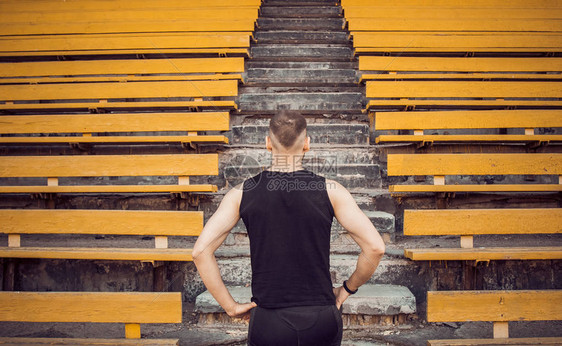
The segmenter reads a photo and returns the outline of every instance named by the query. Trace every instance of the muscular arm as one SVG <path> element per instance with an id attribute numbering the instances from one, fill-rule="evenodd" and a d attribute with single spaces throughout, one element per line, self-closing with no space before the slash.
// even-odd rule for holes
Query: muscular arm
<path id="1" fill-rule="evenodd" d="M 221 277 L 219 268 L 214 253 L 219 246 L 223 243 L 231 229 L 234 227 L 240 218 L 239 209 L 242 193 L 241 185 L 230 190 L 224 197 L 216 211 L 207 222 L 194 246 L 192 253 L 193 260 L 197 268 L 199 274 L 208 290 L 229 316 L 237 316 L 244 313 L 251 308 L 255 306 L 255 303 L 243 304 L 238 304 L 233 298 L 226 287 Z"/>
<path id="2" fill-rule="evenodd" d="M 369 219 L 358 206 L 348 190 L 340 184 L 332 180 L 327 180 L 328 194 L 333 206 L 336 218 L 361 248 L 361 252 L 358 259 L 355 271 L 346 282 L 349 289 L 354 290 L 367 282 L 374 273 L 385 251 L 385 245 L 380 235 Z"/>

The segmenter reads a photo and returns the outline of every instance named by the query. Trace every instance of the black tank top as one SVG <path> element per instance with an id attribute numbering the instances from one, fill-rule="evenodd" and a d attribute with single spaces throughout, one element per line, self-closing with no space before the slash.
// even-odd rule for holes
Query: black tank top
<path id="1" fill-rule="evenodd" d="M 252 301 L 264 308 L 317 305 L 335 305 L 335 297 L 332 290 L 332 283 L 329 269 L 330 239 L 331 228 L 334 212 L 326 190 L 325 178 L 307 170 L 300 170 L 293 172 L 281 172 L 265 171 L 245 181 L 240 207 L 240 215 L 247 229 L 250 242 L 252 277 Z"/>

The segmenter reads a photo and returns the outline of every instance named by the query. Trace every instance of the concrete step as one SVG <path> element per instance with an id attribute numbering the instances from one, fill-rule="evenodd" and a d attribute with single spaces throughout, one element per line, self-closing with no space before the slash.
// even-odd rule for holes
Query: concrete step
<path id="1" fill-rule="evenodd" d="M 422 283 L 418 282 L 419 270 L 419 263 L 408 260 L 401 255 L 397 253 L 392 249 L 383 258 L 380 262 L 374 274 L 368 281 L 369 284 L 398 284 L 410 287 L 419 284 L 420 288 L 424 288 L 426 284 L 421 277 Z M 222 277 L 226 285 L 241 286 L 248 285 L 251 281 L 251 271 L 250 250 L 249 246 L 229 246 L 225 244 L 218 249 L 215 253 Z M 347 254 L 336 254 L 332 253 L 330 256 L 330 271 L 333 282 L 342 282 L 347 279 L 354 272 L 359 253 Z"/>
<path id="2" fill-rule="evenodd" d="M 312 145 L 317 144 L 354 144 L 367 145 L 369 140 L 368 125 L 364 124 L 345 124 L 309 124 L 307 127 L 308 134 L 311 138 Z M 231 144 L 263 144 L 266 136 L 268 135 L 269 128 L 268 124 L 248 124 L 239 126 L 233 125 L 230 132 L 227 135 Z"/>
<path id="3" fill-rule="evenodd" d="M 343 59 L 347 59 L 347 61 L 351 61 L 353 57 L 352 47 L 348 45 L 337 44 L 309 44 L 305 45 L 287 44 L 257 44 L 250 48 L 252 58 L 267 58 L 272 60 L 275 58 L 291 58 L 291 60 L 295 58 L 321 58 L 325 61 L 340 61 Z"/>
<path id="4" fill-rule="evenodd" d="M 343 18 L 281 18 L 273 18 L 261 17 L 256 21 L 260 31 L 279 30 L 320 30 L 324 31 L 328 30 L 337 31 L 341 31 L 345 28 L 346 20 Z"/>
<path id="5" fill-rule="evenodd" d="M 247 93 L 239 96 L 238 104 L 241 111 L 281 110 L 280 109 L 300 110 L 345 111 L 361 111 L 363 107 L 363 94 L 359 92 L 320 92 L 282 92 L 284 93 L 265 92 Z"/>
<path id="6" fill-rule="evenodd" d="M 350 296 L 344 303 L 342 307 L 344 328 L 362 327 L 366 325 L 392 325 L 405 323 L 410 316 L 416 312 L 416 299 L 410 290 L 404 286 L 390 285 L 367 285 L 362 286 L 356 294 Z M 199 324 L 212 324 L 224 322 L 241 323 L 235 319 L 230 319 L 209 292 L 206 291 L 197 296 L 194 310 L 199 316 Z M 227 288 L 237 302 L 249 302 L 252 296 L 251 287 L 237 286 L 231 286 Z"/>
<path id="7" fill-rule="evenodd" d="M 305 0 L 301 1 L 289 0 L 265 0 L 261 6 L 286 6 L 290 7 L 295 6 L 337 6 L 339 2 L 336 0 Z"/>
<path id="8" fill-rule="evenodd" d="M 387 190 L 381 190 L 380 167 L 376 162 L 376 153 L 372 151 L 365 145 L 359 145 L 352 149 L 347 145 L 338 145 L 334 144 L 321 147 L 315 147 L 305 155 L 303 164 L 306 168 L 330 179 L 334 179 L 350 190 L 358 190 L 357 197 L 361 207 L 367 210 L 374 210 L 372 199 L 380 195 L 389 198 Z M 265 150 L 264 144 L 250 146 L 246 145 L 236 145 L 229 150 L 219 155 L 219 176 L 192 176 L 193 184 L 216 184 L 220 190 L 224 188 L 228 189 L 241 183 L 246 179 L 255 175 L 271 165 L 271 154 Z M 392 211 L 394 207 L 385 209 L 376 208 L 379 210 Z M 377 196 L 368 192 L 378 191 Z"/>
<path id="9" fill-rule="evenodd" d="M 358 63 L 355 61 L 348 61 L 344 62 L 332 61 L 317 62 L 311 61 L 270 61 L 270 60 L 254 58 L 250 60 L 246 61 L 246 70 L 248 73 L 253 69 L 273 69 L 277 68 L 282 69 L 310 69 L 317 70 L 348 69 L 357 70 Z"/>
<path id="10" fill-rule="evenodd" d="M 349 39 L 349 35 L 347 32 L 339 31 L 307 31 L 303 30 L 293 31 L 282 30 L 268 31 L 261 31 L 259 30 L 254 34 L 258 44 L 285 44 L 289 43 L 302 44 L 313 43 L 318 44 L 325 43 L 350 45 Z"/>
<path id="11" fill-rule="evenodd" d="M 369 188 L 380 188 L 380 167 L 375 164 L 338 164 L 337 169 L 327 168 L 321 168 L 319 173 L 330 179 L 335 179 L 343 185 L 349 188 L 356 188 L 360 187 Z M 228 185 L 225 177 L 213 177 L 207 179 L 208 183 L 215 184 L 220 188 L 239 184 L 243 182 L 246 171 L 251 172 L 250 176 L 260 172 L 263 166 L 242 166 L 236 165 L 223 167 L 219 164 L 219 171 L 223 172 L 228 179 Z"/>
<path id="12" fill-rule="evenodd" d="M 254 68 L 248 70 L 247 74 L 246 85 L 264 84 L 277 85 L 285 83 L 304 84 L 342 84 L 352 85 L 357 83 L 358 79 L 356 75 L 356 71 L 352 69 L 331 69 L 333 70 L 301 69 L 265 68 Z"/>
<path id="13" fill-rule="evenodd" d="M 281 17 L 288 18 L 315 18 L 319 17 L 324 18 L 341 18 L 341 7 L 337 6 L 321 6 L 324 4 L 314 4 L 314 6 L 279 6 L 279 4 L 275 6 L 268 4 L 263 4 L 261 7 L 261 11 L 260 18 L 270 17 L 275 18 Z"/>

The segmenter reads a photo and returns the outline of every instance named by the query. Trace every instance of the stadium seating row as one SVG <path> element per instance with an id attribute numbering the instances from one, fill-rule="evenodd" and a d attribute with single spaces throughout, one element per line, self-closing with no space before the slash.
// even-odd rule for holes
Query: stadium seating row
<path id="1" fill-rule="evenodd" d="M 229 111 L 235 109 L 239 83 L 243 82 L 244 60 L 247 56 L 261 0 L 242 0 L 235 2 L 222 0 L 104 1 L 23 0 L 0 2 L 0 145 L 8 149 L 14 145 L 49 147 L 62 143 L 83 150 L 79 145 L 118 144 L 135 148 L 154 143 L 181 144 L 188 152 L 202 144 L 223 144 L 229 142 L 221 132 L 229 131 Z M 0 232 L 8 235 L 8 245 L 0 247 L 0 257 L 8 259 L 6 267 L 19 258 L 68 259 L 151 262 L 154 266 L 155 291 L 163 291 L 163 261 L 192 261 L 191 249 L 168 247 L 168 237 L 197 237 L 203 228 L 203 212 L 158 210 L 4 209 L 0 211 L 3 222 Z M 71 193 L 94 197 L 109 193 L 122 194 L 172 193 L 185 198 L 193 193 L 214 192 L 218 188 L 211 184 L 190 184 L 190 176 L 218 175 L 218 157 L 217 153 L 203 154 L 195 153 L 175 154 L 130 154 L 100 155 L 81 150 L 79 155 L 5 156 L 0 159 L 0 195 L 31 194 L 49 199 L 55 194 Z M 182 323 L 182 298 L 180 293 L 144 292 L 0 292 L 0 321 L 47 322 L 88 322 L 125 323 L 125 339 L 43 338 L 0 338 L 0 344 L 117 344 L 178 345 L 178 339 L 141 339 L 140 323 Z M 94 246 L 77 247 L 66 244 L 46 246 L 28 246 L 26 236 L 39 235 L 93 234 L 155 237 L 153 247 Z M 102 184 L 84 184 L 82 177 L 96 177 Z M 5 288 L 11 277 L 3 276 Z"/>
<path id="2" fill-rule="evenodd" d="M 134 4 L 124 0 L 110 1 L 95 0 L 83 2 L 47 0 L 43 1 L 8 1 L 0 3 L 0 57 L 45 56 L 139 54 L 153 54 L 164 55 L 172 53 L 225 54 L 247 55 L 261 0 L 249 0 L 237 2 L 236 6 L 223 0 L 200 1 L 161 1 L 156 4 L 148 1 L 139 1 Z M 87 11 L 88 15 L 82 15 L 82 11 Z"/>
<path id="3" fill-rule="evenodd" d="M 522 1 L 426 1 L 398 0 L 390 4 L 375 0 L 341 0 L 362 75 L 359 82 L 366 84 L 367 108 L 378 145 L 413 145 L 417 150 L 443 144 L 453 148 L 451 153 L 388 153 L 388 176 L 433 176 L 433 185 L 390 185 L 392 195 L 431 193 L 447 196 L 461 193 L 560 193 L 562 189 L 562 157 L 556 150 L 550 151 L 547 144 L 560 142 L 562 85 L 562 60 L 557 56 L 561 50 L 562 21 L 559 2 L 546 0 Z M 404 210 L 404 236 L 460 236 L 460 248 L 409 248 L 404 251 L 407 258 L 418 261 L 468 261 L 475 262 L 495 260 L 562 260 L 562 247 L 474 247 L 474 235 L 503 234 L 559 234 L 562 230 L 561 208 L 503 208 L 499 209 Z M 545 344 L 560 344 L 561 338 L 509 338 L 508 322 L 524 320 L 561 320 L 562 315 L 546 307 L 562 303 L 561 290 L 539 291 L 463 291 L 427 292 L 427 317 L 429 322 L 494 321 L 494 339 L 430 340 L 428 345 Z M 521 143 L 528 149 L 547 148 L 537 153 L 529 150 L 525 153 L 466 153 L 466 145 L 511 145 Z M 462 184 L 464 178 L 490 175 L 503 176 L 513 184 Z M 517 183 L 520 176 L 540 180 L 541 184 Z"/>
<path id="4" fill-rule="evenodd" d="M 503 2 L 499 1 L 473 1 L 469 2 L 455 1 L 398 1 L 391 4 L 381 1 L 355 0 L 342 0 L 342 6 L 353 41 L 356 54 L 420 52 L 462 53 L 487 52 L 554 52 L 559 51 L 560 36 L 562 32 L 562 19 L 558 16 L 560 4 L 555 1 L 544 0 Z"/>

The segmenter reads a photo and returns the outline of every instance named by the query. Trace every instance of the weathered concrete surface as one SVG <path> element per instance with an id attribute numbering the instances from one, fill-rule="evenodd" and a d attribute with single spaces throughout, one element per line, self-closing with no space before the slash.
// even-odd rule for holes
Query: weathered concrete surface
<path id="1" fill-rule="evenodd" d="M 311 43 L 317 44 L 322 43 L 327 43 L 331 44 L 335 43 L 344 44 L 349 44 L 347 32 L 324 31 L 286 30 L 277 30 L 275 31 L 260 31 L 256 32 L 255 36 L 258 42 L 266 44 L 276 44 Z"/>
<path id="2" fill-rule="evenodd" d="M 415 298 L 408 288 L 403 286 L 391 285 L 362 285 L 356 294 L 352 295 L 344 302 L 342 312 L 346 314 L 381 315 L 412 314 L 416 312 L 416 302 Z"/>
<path id="3" fill-rule="evenodd" d="M 254 58 L 251 60 L 246 62 L 246 67 L 248 74 L 253 68 L 264 69 L 272 68 L 295 69 L 295 70 L 302 69 L 327 70 L 336 69 L 349 69 L 356 73 L 356 68 L 359 62 L 353 61 L 305 61 L 307 62 L 299 61 L 282 61 L 263 59 L 258 59 Z"/>
<path id="4" fill-rule="evenodd" d="M 364 124 L 337 124 L 311 124 L 307 125 L 307 135 L 311 137 L 311 145 L 320 144 L 333 144 L 366 145 L 369 140 L 368 126 Z M 228 136 L 231 144 L 264 144 L 269 131 L 269 124 L 257 124 L 255 125 L 250 125 L 232 126 L 232 129 Z M 347 148 L 341 148 L 344 150 Z"/>
<path id="5" fill-rule="evenodd" d="M 311 92 L 259 93 L 246 94 L 240 95 L 239 100 L 240 107 L 247 111 L 272 110 L 279 110 L 283 109 L 294 110 L 348 111 L 359 111 L 362 109 L 363 95 L 359 92 Z"/>
<path id="6" fill-rule="evenodd" d="M 344 314 L 382 315 L 411 314 L 416 312 L 416 304 L 414 296 L 406 287 L 391 285 L 367 285 L 362 286 L 356 294 L 352 295 L 344 302 L 342 310 Z M 207 290 L 196 298 L 195 307 L 195 312 L 202 313 L 206 313 L 225 312 Z M 228 288 L 234 299 L 239 302 L 249 302 L 251 297 L 251 287 L 238 286 Z"/>
<path id="7" fill-rule="evenodd" d="M 266 84 L 270 85 L 291 83 L 310 84 L 352 84 L 357 82 L 357 77 L 355 71 L 347 69 L 334 69 L 328 70 L 306 69 L 265 68 L 257 69 L 248 70 L 246 82 L 248 84 Z"/>
<path id="8" fill-rule="evenodd" d="M 311 18 L 318 17 L 327 18 L 331 17 L 336 18 L 340 17 L 341 8 L 334 6 L 324 6 L 326 7 L 318 6 L 272 6 L 268 4 L 270 6 L 264 6 L 261 11 L 261 18 L 271 17 L 296 18 Z"/>
<path id="9" fill-rule="evenodd" d="M 352 53 L 352 48 L 347 45 L 342 45 L 332 44 L 328 45 L 314 44 L 309 44 L 305 46 L 292 44 L 262 44 L 262 45 L 251 47 L 250 52 L 251 56 L 255 58 L 261 58 L 265 57 L 272 58 L 280 57 L 301 58 L 305 57 L 314 58 L 324 58 L 329 57 L 328 61 L 339 59 L 349 59 Z"/>
<path id="10" fill-rule="evenodd" d="M 331 17 L 329 13 L 329 17 L 319 18 L 282 18 L 260 17 L 257 22 L 258 26 L 261 30 L 285 30 L 289 29 L 294 30 L 341 30 L 345 24 L 345 19 L 338 17 Z M 281 17 L 284 13 L 280 13 Z"/>

